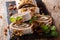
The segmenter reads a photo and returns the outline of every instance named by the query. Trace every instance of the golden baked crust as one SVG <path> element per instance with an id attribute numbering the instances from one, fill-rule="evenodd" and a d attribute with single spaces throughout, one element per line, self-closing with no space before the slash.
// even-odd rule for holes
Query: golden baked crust
<path id="1" fill-rule="evenodd" d="M 18 9 L 22 7 L 23 6 L 28 5 L 37 6 L 37 5 L 35 0 L 16 0 L 17 7 Z"/>
<path id="2" fill-rule="evenodd" d="M 25 12 L 29 12 L 31 14 L 31 18 L 35 13 L 39 13 L 39 8 L 37 7 L 29 7 L 27 8 L 22 8 L 18 10 L 18 13 L 21 14 Z"/>

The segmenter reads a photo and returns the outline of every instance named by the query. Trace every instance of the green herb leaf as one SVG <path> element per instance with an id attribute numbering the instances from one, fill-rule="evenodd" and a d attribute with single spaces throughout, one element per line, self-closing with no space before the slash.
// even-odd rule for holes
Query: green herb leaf
<path id="1" fill-rule="evenodd" d="M 58 32 L 56 31 L 52 31 L 51 34 L 51 36 L 55 36 L 54 37 L 58 36 Z"/>
<path id="2" fill-rule="evenodd" d="M 16 22 L 16 19 L 14 17 L 10 17 L 10 21 L 12 22 Z"/>
<path id="3" fill-rule="evenodd" d="M 33 18 L 29 21 L 30 24 L 34 22 L 34 21 L 38 18 L 34 16 L 35 17 L 31 17 Z"/>
<path id="4" fill-rule="evenodd" d="M 29 22 L 30 24 L 34 22 L 32 21 L 31 19 Z"/>
<path id="5" fill-rule="evenodd" d="M 56 30 L 56 28 L 57 27 L 53 26 L 51 28 L 52 31 Z"/>
<path id="6" fill-rule="evenodd" d="M 42 27 L 43 31 L 49 30 L 49 27 L 47 25 L 43 25 Z"/>
<path id="7" fill-rule="evenodd" d="M 19 16 L 15 19 L 17 20 L 21 20 L 22 18 L 23 17 Z"/>

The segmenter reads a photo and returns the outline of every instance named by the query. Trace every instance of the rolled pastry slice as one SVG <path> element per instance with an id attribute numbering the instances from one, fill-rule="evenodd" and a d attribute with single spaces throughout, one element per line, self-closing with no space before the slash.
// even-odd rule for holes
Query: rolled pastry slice
<path id="1" fill-rule="evenodd" d="M 52 17 L 44 15 L 39 15 L 41 14 L 36 15 L 38 14 L 34 15 L 37 16 L 37 19 L 36 21 L 41 25 L 44 25 L 42 24 L 47 25 L 52 25 Z"/>
<path id="2" fill-rule="evenodd" d="M 16 5 L 18 9 L 24 7 L 22 6 L 26 6 L 31 7 L 29 6 L 33 7 L 38 5 L 37 4 L 35 0 L 15 0 L 16 4 Z"/>
<path id="3" fill-rule="evenodd" d="M 20 14 L 21 12 L 21 14 L 25 12 L 35 13 L 39 13 L 39 8 L 37 7 L 30 7 L 26 8 L 22 8 L 18 10 L 18 14 Z"/>
<path id="4" fill-rule="evenodd" d="M 22 24 L 18 26 L 13 23 L 11 23 L 10 26 L 10 30 L 11 34 L 9 35 L 13 36 L 11 35 L 21 36 L 27 34 L 32 34 L 33 33 L 32 26 L 33 28 L 33 24 L 22 23 Z"/>
<path id="5" fill-rule="evenodd" d="M 13 17 L 16 19 L 16 18 L 21 16 L 23 19 L 22 18 L 23 22 L 30 20 L 31 18 L 30 12 L 25 12 L 23 13 L 17 14 L 10 16 Z"/>

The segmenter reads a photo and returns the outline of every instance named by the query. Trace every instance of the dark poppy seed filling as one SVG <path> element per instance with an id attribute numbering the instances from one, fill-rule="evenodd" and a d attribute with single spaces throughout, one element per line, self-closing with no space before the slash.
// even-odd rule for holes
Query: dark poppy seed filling
<path id="1" fill-rule="evenodd" d="M 35 5 L 31 4 L 26 4 L 19 6 L 19 9 L 24 8 L 31 7 L 35 7 Z"/>

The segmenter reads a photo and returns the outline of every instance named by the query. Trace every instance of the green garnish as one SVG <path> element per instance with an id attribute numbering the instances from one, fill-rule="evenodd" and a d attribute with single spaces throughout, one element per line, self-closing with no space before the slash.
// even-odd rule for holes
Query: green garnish
<path id="1" fill-rule="evenodd" d="M 56 28 L 57 27 L 53 26 L 51 28 L 52 31 L 56 30 Z"/>
<path id="2" fill-rule="evenodd" d="M 44 32 L 45 33 L 47 34 L 50 33 L 48 34 L 54 37 L 57 37 L 58 35 L 58 33 L 55 26 L 52 26 L 45 25 L 41 26 L 41 27 Z"/>
<path id="3" fill-rule="evenodd" d="M 51 29 L 51 36 L 55 36 L 54 37 L 58 36 L 58 33 L 55 26 L 52 26 Z"/>
<path id="4" fill-rule="evenodd" d="M 10 21 L 12 22 L 16 22 L 16 19 L 14 17 L 10 17 Z"/>
<path id="5" fill-rule="evenodd" d="M 45 33 L 49 33 L 50 31 L 49 26 L 45 25 L 44 25 L 41 27 L 42 29 Z"/>
<path id="6" fill-rule="evenodd" d="M 37 18 L 35 15 L 33 18 L 32 16 L 32 18 L 29 22 L 30 24 L 34 22 Z"/>
<path id="7" fill-rule="evenodd" d="M 43 31 L 47 31 L 49 28 L 47 25 L 43 25 L 42 28 Z"/>
<path id="8" fill-rule="evenodd" d="M 23 17 L 19 16 L 15 19 L 17 20 L 21 20 L 22 18 Z"/>
<path id="9" fill-rule="evenodd" d="M 35 16 L 31 18 L 33 19 L 31 20 L 37 20 L 37 17 Z"/>
<path id="10" fill-rule="evenodd" d="M 56 31 L 52 31 L 51 34 L 51 36 L 55 36 L 54 37 L 58 36 L 58 32 Z"/>
<path id="11" fill-rule="evenodd" d="M 19 16 L 15 18 L 14 17 L 10 17 L 10 21 L 12 22 L 16 22 L 17 20 L 21 20 L 22 18 L 23 17 Z"/>

